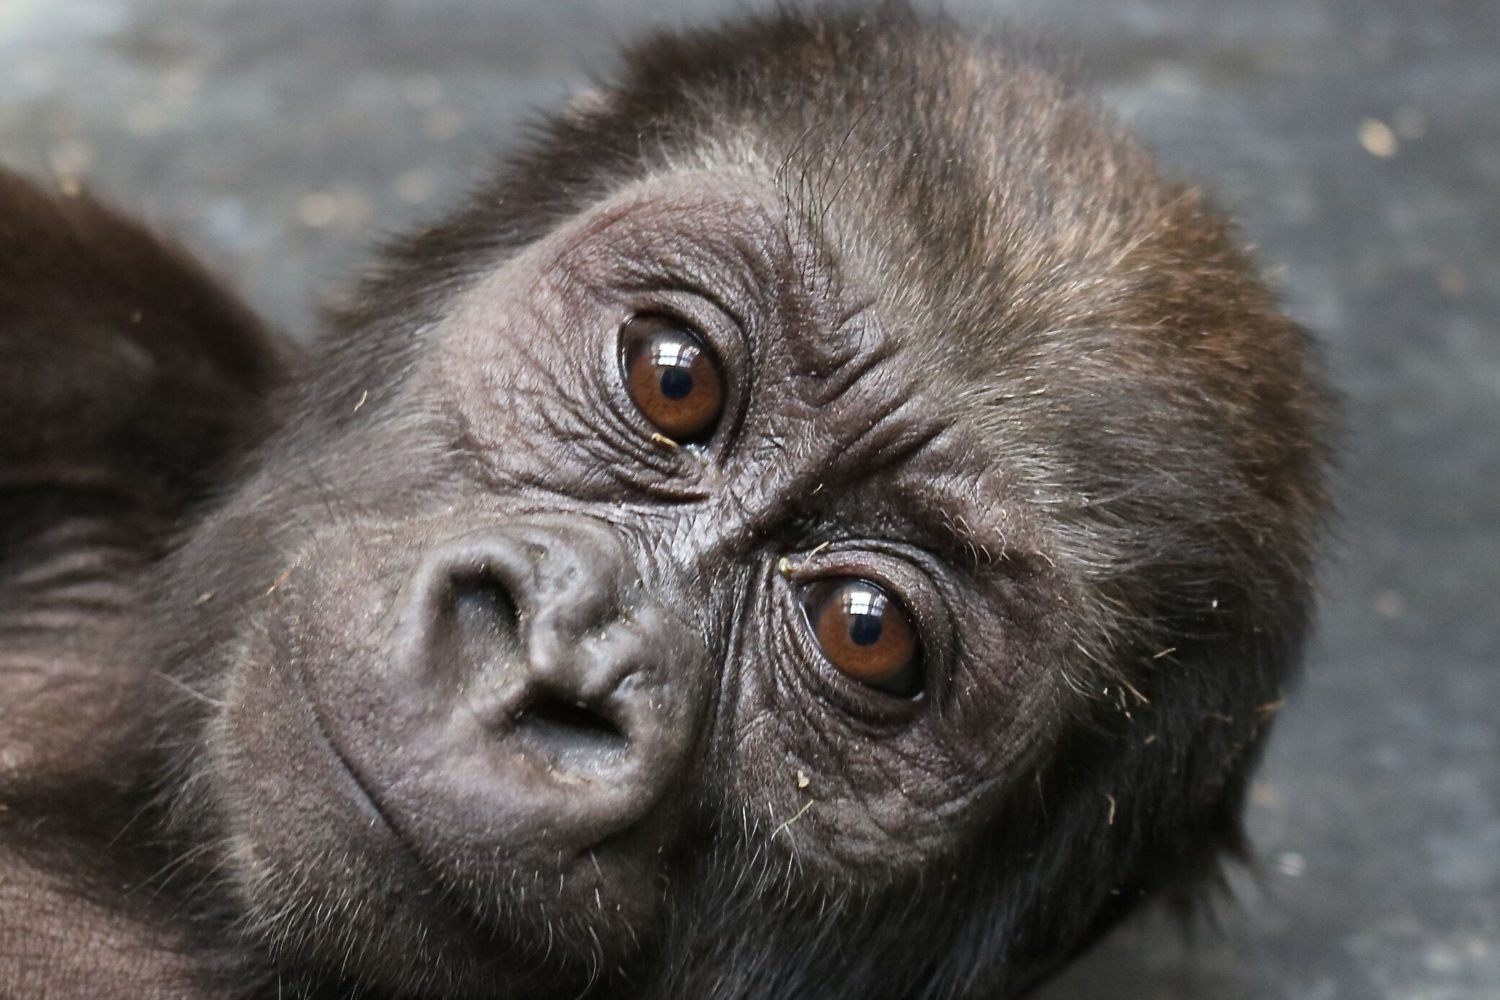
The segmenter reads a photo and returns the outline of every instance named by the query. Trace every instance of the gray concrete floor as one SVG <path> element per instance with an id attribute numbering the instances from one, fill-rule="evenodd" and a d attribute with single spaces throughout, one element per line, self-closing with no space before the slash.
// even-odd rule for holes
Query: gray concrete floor
<path id="1" fill-rule="evenodd" d="M 1237 878 L 1238 902 L 1222 912 L 1222 933 L 1199 933 L 1189 945 L 1163 920 L 1145 919 L 1125 928 L 1046 993 L 1046 999 L 1157 1000 L 1493 1000 L 1500 997 L 1500 322 L 1500 4 L 1490 0 L 1056 0 L 1021 0 L 999 8 L 1076 46 L 1102 98 L 1135 123 L 1174 170 L 1203 179 L 1242 220 L 1297 316 L 1322 335 L 1334 376 L 1348 397 L 1342 557 L 1327 575 L 1325 614 L 1306 683 L 1284 716 L 1251 810 L 1261 872 Z M 532 109 L 554 107 L 594 69 L 608 69 L 611 46 L 652 24 L 705 20 L 737 0 L 0 0 L 0 162 L 84 181 L 178 232 L 289 330 L 310 331 L 319 295 L 339 287 L 381 235 L 428 215 L 478 174 Z M 950 7 L 984 9 L 983 0 L 952 0 Z"/>

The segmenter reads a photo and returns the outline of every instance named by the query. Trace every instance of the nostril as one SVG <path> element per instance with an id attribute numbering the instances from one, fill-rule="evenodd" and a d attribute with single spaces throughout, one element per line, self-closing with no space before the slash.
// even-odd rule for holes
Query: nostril
<path id="1" fill-rule="evenodd" d="M 497 579 L 485 573 L 455 575 L 453 582 L 452 607 L 459 635 L 477 646 L 473 651 L 481 663 L 496 652 L 515 652 L 520 646 L 520 615 L 506 589 Z"/>
<path id="2" fill-rule="evenodd" d="M 514 736 L 559 767 L 571 771 L 595 770 L 616 761 L 628 749 L 629 741 L 622 728 L 607 716 L 585 704 L 540 692 L 524 704 L 514 720 Z"/>

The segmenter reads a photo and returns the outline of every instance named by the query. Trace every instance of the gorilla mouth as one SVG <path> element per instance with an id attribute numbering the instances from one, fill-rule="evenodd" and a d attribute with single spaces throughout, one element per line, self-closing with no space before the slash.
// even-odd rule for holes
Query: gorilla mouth
<path id="1" fill-rule="evenodd" d="M 545 695 L 536 695 L 527 700 L 516 714 L 513 724 L 519 738 L 549 760 L 562 764 L 572 757 L 622 758 L 629 748 L 629 738 L 620 725 L 606 714 L 582 702 L 574 702 Z"/>

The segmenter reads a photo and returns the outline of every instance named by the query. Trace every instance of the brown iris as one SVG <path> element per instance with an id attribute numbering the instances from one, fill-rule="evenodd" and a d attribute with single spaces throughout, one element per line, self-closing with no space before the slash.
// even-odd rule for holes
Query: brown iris
<path id="1" fill-rule="evenodd" d="M 809 622 L 826 658 L 835 668 L 856 681 L 905 697 L 912 697 L 921 692 L 922 681 L 916 632 L 903 605 L 875 583 L 861 578 L 841 578 L 818 583 L 809 588 L 805 603 Z"/>
<path id="2" fill-rule="evenodd" d="M 642 316 L 630 319 L 621 331 L 622 364 L 627 391 L 635 405 L 658 432 L 675 441 L 699 441 L 715 428 L 724 404 L 724 383 L 716 359 L 708 346 L 691 330 L 662 317 Z"/>

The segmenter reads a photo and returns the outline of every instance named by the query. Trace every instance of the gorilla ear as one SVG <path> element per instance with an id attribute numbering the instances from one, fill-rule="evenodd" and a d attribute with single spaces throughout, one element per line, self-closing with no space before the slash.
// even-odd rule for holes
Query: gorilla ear
<path id="1" fill-rule="evenodd" d="M 52 488 L 83 476 L 161 507 L 153 512 L 168 518 L 210 484 L 206 481 L 247 443 L 268 392 L 279 382 L 292 350 L 183 252 L 85 194 L 54 196 L 12 173 L 0 173 L 0 319 L 0 467 L 7 487 Z"/>

